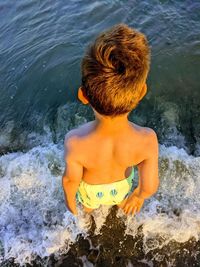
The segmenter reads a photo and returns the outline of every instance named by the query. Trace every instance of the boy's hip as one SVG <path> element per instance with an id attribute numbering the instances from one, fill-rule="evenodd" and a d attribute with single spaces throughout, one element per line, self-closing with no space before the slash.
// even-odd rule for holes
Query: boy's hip
<path id="1" fill-rule="evenodd" d="M 81 202 L 83 205 L 89 208 L 97 208 L 101 205 L 117 205 L 121 203 L 131 192 L 132 186 L 133 177 L 130 177 L 115 183 L 108 184 L 94 185 L 88 184 L 83 181 L 80 183 L 78 191 L 76 195 L 77 201 Z"/>

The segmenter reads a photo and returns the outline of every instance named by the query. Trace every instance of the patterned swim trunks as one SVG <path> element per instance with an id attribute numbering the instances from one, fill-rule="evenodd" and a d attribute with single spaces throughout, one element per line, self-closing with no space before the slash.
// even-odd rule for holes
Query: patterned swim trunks
<path id="1" fill-rule="evenodd" d="M 134 179 L 134 167 L 132 167 L 132 171 L 129 177 L 125 179 L 113 183 L 103 184 L 89 184 L 85 182 L 82 180 L 79 186 L 79 187 L 78 191 L 75 198 L 85 206 L 89 208 L 96 209 L 101 205 L 116 205 L 121 203 L 131 192 L 133 179 Z"/>

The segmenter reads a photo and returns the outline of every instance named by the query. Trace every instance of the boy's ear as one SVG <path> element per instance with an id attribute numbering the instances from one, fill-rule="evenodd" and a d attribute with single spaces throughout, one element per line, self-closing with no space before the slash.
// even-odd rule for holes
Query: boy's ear
<path id="1" fill-rule="evenodd" d="M 142 88 L 139 99 L 140 100 L 146 95 L 147 91 L 147 84 L 145 83 Z"/>
<path id="2" fill-rule="evenodd" d="M 89 102 L 84 96 L 83 94 L 82 87 L 79 87 L 78 92 L 78 97 L 80 101 L 84 104 L 88 104 Z"/>

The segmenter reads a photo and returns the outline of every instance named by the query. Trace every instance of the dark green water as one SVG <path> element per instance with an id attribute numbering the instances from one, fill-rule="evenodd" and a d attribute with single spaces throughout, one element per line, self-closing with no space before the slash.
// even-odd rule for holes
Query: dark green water
<path id="1" fill-rule="evenodd" d="M 187 149 L 189 153 L 199 155 L 200 109 L 200 92 L 199 88 L 200 76 L 200 1 L 194 1 L 77 1 L 45 1 L 0 1 L 0 23 L 1 27 L 0 38 L 0 120 L 2 139 L 0 143 L 3 152 L 11 150 L 20 150 L 28 140 L 27 133 L 34 132 L 44 133 L 44 125 L 50 125 L 51 129 L 56 127 L 54 124 L 57 119 L 57 108 L 66 104 L 65 109 L 70 109 L 69 102 L 76 102 L 78 111 L 80 103 L 77 99 L 77 90 L 80 84 L 80 62 L 87 44 L 94 39 L 97 34 L 106 28 L 120 22 L 124 22 L 146 34 L 152 48 L 152 59 L 151 70 L 148 80 L 149 91 L 145 98 L 134 113 L 141 117 L 138 122 L 156 129 L 161 143 L 178 145 Z M 66 120 L 74 120 L 74 113 L 70 116 Z M 132 120 L 138 120 L 133 115 Z M 23 137 L 19 141 L 19 135 Z"/>

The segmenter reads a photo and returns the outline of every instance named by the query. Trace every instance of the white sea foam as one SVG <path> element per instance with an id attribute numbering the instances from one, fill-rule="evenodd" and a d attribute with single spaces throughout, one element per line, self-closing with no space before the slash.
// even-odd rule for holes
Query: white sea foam
<path id="1" fill-rule="evenodd" d="M 143 243 L 145 252 L 156 248 L 160 248 L 167 244 L 172 240 L 179 242 L 185 242 L 193 236 L 197 241 L 200 236 L 200 161 L 200 157 L 196 158 L 186 153 L 184 149 L 178 149 L 174 146 L 170 147 L 165 147 L 165 145 L 160 145 L 160 155 L 159 162 L 160 176 L 160 184 L 159 189 L 155 195 L 149 199 L 146 200 L 144 205 L 140 212 L 133 217 L 129 215 L 126 220 L 127 227 L 126 230 L 126 234 L 136 235 L 138 226 L 143 225 L 142 230 L 144 237 Z M 118 211 L 118 216 L 122 216 L 122 212 Z"/>
<path id="2" fill-rule="evenodd" d="M 79 219 L 73 216 L 65 207 L 61 183 L 61 179 L 64 168 L 63 153 L 59 146 L 51 144 L 45 147 L 39 146 L 32 149 L 26 153 L 18 152 L 5 155 L 0 158 L 0 183 L 1 187 L 0 196 L 0 246 L 3 246 L 3 255 L 1 255 L 1 260 L 13 257 L 19 263 L 30 262 L 34 257 L 34 253 L 43 257 L 57 251 L 62 251 L 63 245 L 67 250 L 67 244 L 74 241 L 79 233 L 84 233 L 88 228 L 90 224 L 89 216 L 85 215 L 79 209 Z"/>
<path id="3" fill-rule="evenodd" d="M 38 146 L 25 153 L 19 152 L 9 154 L 1 156 L 0 161 L 0 248 L 1 254 L 0 259 L 4 260 L 14 256 L 16 262 L 21 263 L 30 262 L 36 254 L 42 257 L 55 253 L 59 254 L 67 251 L 70 243 L 75 241 L 78 234 L 86 235 L 91 222 L 89 215 L 84 213 L 78 205 L 78 216 L 74 217 L 65 207 L 61 182 L 62 174 L 64 170 L 63 149 L 62 144 L 50 144 L 46 146 Z M 173 239 L 178 242 L 186 242 L 191 236 L 199 240 L 200 226 L 200 158 L 194 157 L 189 155 L 182 149 L 175 147 L 166 147 L 160 144 L 160 157 L 159 161 L 160 179 L 160 186 L 158 192 L 151 198 L 146 200 L 141 212 L 134 217 L 129 216 L 126 218 L 121 210 L 118 211 L 117 216 L 122 217 L 127 223 L 126 234 L 136 235 L 138 227 L 143 224 L 142 230 L 144 235 L 144 248 L 146 252 L 157 247 L 161 247 Z M 96 228 L 95 233 L 98 234 L 109 212 L 110 206 L 103 206 L 93 212 Z"/>

